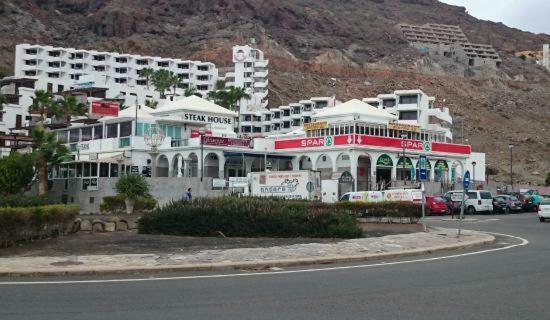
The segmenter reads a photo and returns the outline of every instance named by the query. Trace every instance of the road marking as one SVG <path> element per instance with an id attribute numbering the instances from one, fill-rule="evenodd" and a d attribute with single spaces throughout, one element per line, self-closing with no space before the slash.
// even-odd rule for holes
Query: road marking
<path id="1" fill-rule="evenodd" d="M 0 286 L 15 285 L 73 284 L 115 283 L 141 282 L 154 281 L 181 280 L 222 278 L 256 276 L 261 276 L 287 274 L 304 273 L 343 270 L 367 268 L 424 262 L 436 261 L 488 253 L 506 250 L 526 245 L 530 242 L 523 238 L 505 234 L 490 232 L 485 232 L 493 235 L 509 237 L 521 241 L 521 243 L 509 245 L 504 247 L 477 251 L 453 255 L 438 257 L 409 260 L 390 262 L 381 262 L 373 264 L 369 264 L 337 267 L 279 271 L 247 273 L 225 274 L 190 276 L 164 277 L 157 278 L 153 277 L 144 278 L 122 279 L 88 280 L 49 281 L 26 281 L 18 282 L 14 281 L 8 282 L 0 282 Z"/>

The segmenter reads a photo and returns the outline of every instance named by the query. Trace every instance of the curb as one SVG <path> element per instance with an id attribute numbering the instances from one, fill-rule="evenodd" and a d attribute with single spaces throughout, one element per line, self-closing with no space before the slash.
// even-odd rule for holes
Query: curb
<path id="1" fill-rule="evenodd" d="M 172 265 L 163 265 L 159 266 L 114 268 L 110 267 L 96 267 L 93 269 L 88 268 L 65 270 L 58 268 L 22 271 L 4 271 L 0 270 L 0 277 L 14 277 L 65 276 L 99 275 L 116 274 L 143 273 L 151 272 L 216 271 L 241 270 L 264 270 L 273 267 L 289 267 L 320 264 L 326 264 L 356 262 L 376 260 L 411 256 L 438 252 L 442 251 L 463 249 L 475 246 L 494 243 L 496 239 L 494 236 L 485 233 L 486 239 L 472 241 L 468 241 L 451 245 L 438 246 L 388 253 L 382 253 L 347 256 L 334 256 L 319 258 L 308 258 L 288 259 L 242 262 L 210 263 Z"/>
<path id="2" fill-rule="evenodd" d="M 462 221 L 466 223 L 471 222 L 475 222 L 480 221 L 479 219 L 471 218 L 466 218 L 462 220 Z M 460 222 L 460 220 L 459 219 L 445 218 L 441 220 L 445 222 Z"/>

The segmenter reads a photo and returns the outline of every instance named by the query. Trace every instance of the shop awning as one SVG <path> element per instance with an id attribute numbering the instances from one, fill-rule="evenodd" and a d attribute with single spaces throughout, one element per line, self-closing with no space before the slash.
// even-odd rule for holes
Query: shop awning
<path id="1" fill-rule="evenodd" d="M 244 156 L 245 157 L 258 158 L 262 158 L 262 160 L 265 156 L 265 154 L 259 154 L 243 152 L 244 153 L 232 152 L 224 152 L 224 156 L 227 158 L 240 158 Z M 287 156 L 276 154 L 271 154 L 267 153 L 267 158 L 271 159 L 275 159 L 290 160 L 294 157 L 291 156 Z"/>

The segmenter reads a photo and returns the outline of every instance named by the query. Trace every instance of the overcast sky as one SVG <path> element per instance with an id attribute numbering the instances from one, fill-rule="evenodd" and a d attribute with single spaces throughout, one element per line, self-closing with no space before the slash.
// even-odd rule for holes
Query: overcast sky
<path id="1" fill-rule="evenodd" d="M 501 22 L 508 26 L 536 33 L 543 33 L 550 34 L 550 0 L 440 0 L 441 2 L 466 7 L 469 14 L 480 19 Z"/>

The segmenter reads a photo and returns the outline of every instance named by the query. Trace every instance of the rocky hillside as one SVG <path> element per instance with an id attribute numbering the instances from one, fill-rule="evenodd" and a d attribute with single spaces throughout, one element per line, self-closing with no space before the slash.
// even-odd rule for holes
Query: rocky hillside
<path id="1" fill-rule="evenodd" d="M 488 152 L 488 163 L 499 172 L 495 179 L 503 181 L 508 174 L 508 141 L 516 144 L 516 180 L 542 183 L 544 173 L 550 170 L 550 74 L 539 67 L 515 57 L 513 52 L 525 50 L 539 50 L 543 43 L 550 43 L 550 35 L 537 35 L 470 17 L 463 8 L 446 5 L 432 0 L 200 0 L 4 0 L 0 4 L 0 70 L 8 74 L 12 70 L 14 45 L 23 42 L 109 50 L 174 57 L 203 59 L 215 62 L 221 66 L 230 65 L 230 48 L 235 43 L 246 43 L 249 38 L 255 38 L 258 46 L 267 53 L 271 66 L 270 74 L 271 104 L 276 105 L 315 95 L 336 95 L 340 99 L 369 96 L 400 89 L 419 87 L 438 98 L 438 104 L 448 106 L 454 114 L 465 117 L 465 136 L 477 151 Z M 503 68 L 497 76 L 485 77 L 481 75 L 466 78 L 452 71 L 458 67 L 433 58 L 425 57 L 408 45 L 395 25 L 399 23 L 423 24 L 427 22 L 460 25 L 471 41 L 492 44 L 503 58 Z"/>

